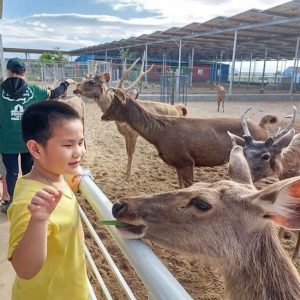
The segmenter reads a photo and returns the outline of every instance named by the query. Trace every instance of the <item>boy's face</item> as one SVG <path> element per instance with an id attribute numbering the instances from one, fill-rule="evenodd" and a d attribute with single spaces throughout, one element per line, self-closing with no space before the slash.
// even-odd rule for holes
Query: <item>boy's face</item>
<path id="1" fill-rule="evenodd" d="M 83 130 L 83 126 L 81 121 L 76 119 L 77 120 L 64 120 L 56 125 L 53 129 L 52 137 L 48 141 L 45 147 L 42 147 L 41 154 L 39 161 L 40 165 L 46 170 L 52 173 L 57 174 L 68 175 L 77 174 L 79 171 L 79 166 L 82 159 L 85 153 L 84 140 Z"/>

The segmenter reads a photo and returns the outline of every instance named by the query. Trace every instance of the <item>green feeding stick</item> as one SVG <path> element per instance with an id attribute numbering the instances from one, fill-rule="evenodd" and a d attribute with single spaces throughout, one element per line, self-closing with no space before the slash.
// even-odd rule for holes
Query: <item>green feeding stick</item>
<path id="1" fill-rule="evenodd" d="M 124 225 L 127 223 L 120 222 L 116 220 L 101 220 L 100 223 L 102 225 Z"/>

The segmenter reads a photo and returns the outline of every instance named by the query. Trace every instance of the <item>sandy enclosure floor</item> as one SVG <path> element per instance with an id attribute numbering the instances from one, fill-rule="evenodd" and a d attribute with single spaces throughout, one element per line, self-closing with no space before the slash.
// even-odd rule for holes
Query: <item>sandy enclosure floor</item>
<path id="1" fill-rule="evenodd" d="M 127 161 L 124 138 L 118 132 L 114 122 L 101 122 L 102 113 L 93 101 L 89 100 L 86 104 L 86 131 L 87 153 L 83 165 L 91 170 L 96 183 L 112 202 L 123 196 L 136 195 L 145 193 L 164 192 L 178 188 L 177 177 L 175 170 L 164 163 L 158 156 L 154 147 L 139 136 L 133 162 L 131 179 L 126 183 L 124 174 Z M 223 299 L 223 284 L 217 270 L 212 269 L 193 258 L 181 256 L 172 251 L 164 249 L 154 243 L 146 241 L 187 291 L 193 299 Z M 215 102 L 188 103 L 188 115 L 194 117 L 238 116 L 250 107 L 254 108 L 247 114 L 257 121 L 266 113 L 273 113 L 281 117 L 291 113 L 291 108 L 294 104 L 300 111 L 300 103 L 292 102 L 251 102 L 231 102 L 225 103 L 225 113 L 217 113 Z M 104 227 L 99 226 L 97 218 L 87 202 L 81 197 L 80 201 L 95 229 L 113 257 L 125 279 L 138 299 L 147 299 L 147 291 Z M 114 299 L 127 299 L 118 284 L 100 252 L 87 231 L 86 234 L 87 244 L 99 269 L 111 292 Z M 197 168 L 195 174 L 195 181 L 213 182 L 221 179 L 228 178 L 226 165 L 210 168 Z M 295 234 L 286 232 L 283 244 L 290 253 L 295 244 Z M 96 282 L 94 285 L 99 299 L 103 298 Z M 298 115 L 296 123 L 296 130 L 300 133 L 300 120 Z M 300 258 L 296 263 L 300 271 Z M 270 127 L 271 131 L 276 129 Z"/>

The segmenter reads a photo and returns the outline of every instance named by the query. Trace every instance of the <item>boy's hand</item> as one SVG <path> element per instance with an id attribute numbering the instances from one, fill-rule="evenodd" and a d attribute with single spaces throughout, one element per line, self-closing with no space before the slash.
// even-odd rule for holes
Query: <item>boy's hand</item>
<path id="1" fill-rule="evenodd" d="M 74 193 L 77 193 L 79 190 L 79 185 L 81 177 L 81 176 L 80 172 L 79 174 L 73 175 L 66 175 L 65 178 L 66 181 Z"/>
<path id="2" fill-rule="evenodd" d="M 28 210 L 30 211 L 32 217 L 31 218 L 35 221 L 39 221 L 43 222 L 48 220 L 51 214 L 60 200 L 62 196 L 62 191 L 59 191 L 53 188 L 47 187 L 46 187 L 36 193 L 34 197 L 32 198 L 31 202 L 28 206 Z"/>

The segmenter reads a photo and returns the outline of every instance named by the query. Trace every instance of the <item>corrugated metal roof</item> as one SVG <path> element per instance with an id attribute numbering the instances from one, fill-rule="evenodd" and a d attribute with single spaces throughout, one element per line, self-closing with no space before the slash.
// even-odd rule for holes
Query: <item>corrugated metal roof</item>
<path id="1" fill-rule="evenodd" d="M 221 49 L 223 58 L 231 60 L 234 34 L 234 30 L 238 30 L 238 34 L 236 54 L 237 59 L 241 58 L 246 59 L 250 57 L 251 51 L 254 59 L 264 58 L 266 47 L 268 50 L 268 59 L 276 59 L 279 57 L 287 59 L 294 59 L 296 43 L 297 39 L 300 35 L 300 1 L 291 1 L 284 4 L 265 10 L 252 9 L 238 14 L 231 17 L 224 17 L 220 16 L 207 21 L 203 23 L 194 22 L 182 27 L 173 27 L 165 31 L 157 31 L 150 34 L 144 34 L 139 36 L 94 46 L 70 51 L 69 54 L 74 55 L 78 55 L 92 53 L 104 53 L 106 50 L 110 52 L 118 52 L 120 48 L 132 48 L 136 51 L 143 51 L 148 43 L 148 55 L 155 53 L 164 51 L 169 54 L 174 54 L 178 53 L 178 47 L 176 44 L 181 38 L 184 45 L 182 50 L 186 53 L 190 53 L 193 47 L 198 59 L 209 60 L 221 55 Z"/>

